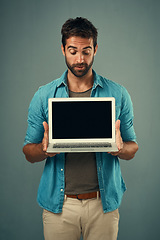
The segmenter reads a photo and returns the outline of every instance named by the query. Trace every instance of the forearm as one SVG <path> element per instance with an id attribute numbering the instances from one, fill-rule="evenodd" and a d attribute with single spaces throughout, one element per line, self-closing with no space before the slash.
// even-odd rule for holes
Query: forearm
<path id="1" fill-rule="evenodd" d="M 47 156 L 43 150 L 42 145 L 42 143 L 37 144 L 31 143 L 33 144 L 28 144 L 23 147 L 23 153 L 24 153 L 27 160 L 32 163 L 36 162 L 40 162 L 46 159 Z"/>
<path id="2" fill-rule="evenodd" d="M 129 142 L 123 142 L 123 148 L 118 152 L 117 156 L 121 159 L 128 160 L 132 160 L 130 159 L 134 158 L 135 154 L 138 150 L 138 146 L 137 143 L 131 141 Z"/>

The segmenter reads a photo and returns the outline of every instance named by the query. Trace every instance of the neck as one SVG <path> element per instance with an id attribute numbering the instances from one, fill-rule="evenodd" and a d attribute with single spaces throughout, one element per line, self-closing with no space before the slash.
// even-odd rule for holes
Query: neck
<path id="1" fill-rule="evenodd" d="M 93 86 L 93 84 L 94 78 L 93 73 L 91 68 L 86 75 L 82 77 L 76 77 L 68 68 L 67 82 L 68 80 L 68 87 L 71 91 L 76 92 L 83 92 L 89 89 Z"/>

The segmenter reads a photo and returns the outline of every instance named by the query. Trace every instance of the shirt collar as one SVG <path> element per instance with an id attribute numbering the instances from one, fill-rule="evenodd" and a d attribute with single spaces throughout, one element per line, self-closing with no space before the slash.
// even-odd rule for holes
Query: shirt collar
<path id="1" fill-rule="evenodd" d="M 101 79 L 101 75 L 100 77 L 93 69 L 94 80 L 93 89 L 97 87 L 98 86 L 102 87 L 103 89 L 103 83 Z"/>
<path id="2" fill-rule="evenodd" d="M 94 80 L 93 89 L 94 89 L 98 86 L 102 87 L 103 89 L 103 82 L 101 80 L 101 76 L 99 76 L 93 69 L 92 72 L 93 70 Z M 65 86 L 67 86 L 67 78 L 68 70 L 66 70 L 62 75 L 59 80 L 59 82 L 57 86 L 58 87 L 59 87 L 63 84 Z"/>
<path id="3" fill-rule="evenodd" d="M 68 70 L 66 70 L 62 75 L 59 80 L 59 82 L 57 86 L 58 87 L 60 87 L 63 83 L 63 85 L 67 86 L 67 78 Z"/>

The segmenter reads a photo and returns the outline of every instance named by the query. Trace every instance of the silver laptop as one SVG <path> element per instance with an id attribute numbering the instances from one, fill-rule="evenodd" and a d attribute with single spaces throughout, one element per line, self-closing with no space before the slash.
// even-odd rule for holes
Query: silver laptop
<path id="1" fill-rule="evenodd" d="M 113 152 L 118 151 L 115 140 L 115 99 L 106 97 L 102 98 L 101 97 L 95 98 L 90 97 L 86 98 L 50 98 L 48 107 L 49 125 L 49 144 L 47 150 L 48 153 L 75 152 Z"/>

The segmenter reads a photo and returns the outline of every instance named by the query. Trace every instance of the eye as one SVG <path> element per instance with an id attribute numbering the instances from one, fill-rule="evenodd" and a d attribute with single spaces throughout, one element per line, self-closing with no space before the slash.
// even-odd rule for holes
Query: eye
<path id="1" fill-rule="evenodd" d="M 84 56 L 85 55 L 89 55 L 90 53 L 90 51 L 86 50 L 88 51 L 83 51 Z"/>
<path id="2" fill-rule="evenodd" d="M 74 50 L 70 50 L 70 54 L 75 55 L 76 53 L 76 51 Z"/>

